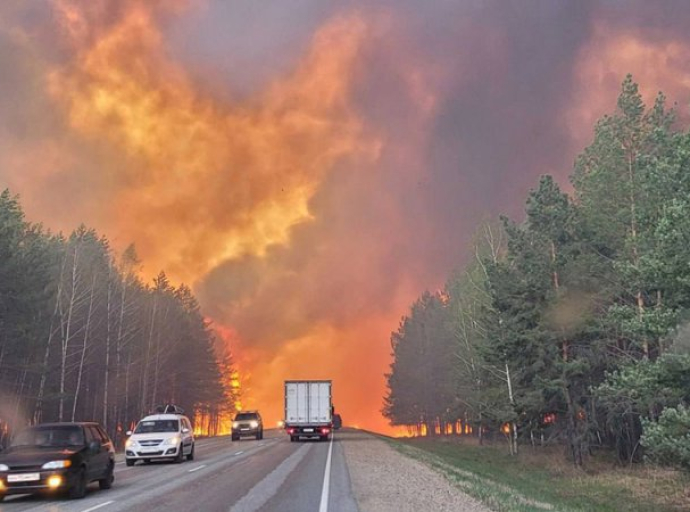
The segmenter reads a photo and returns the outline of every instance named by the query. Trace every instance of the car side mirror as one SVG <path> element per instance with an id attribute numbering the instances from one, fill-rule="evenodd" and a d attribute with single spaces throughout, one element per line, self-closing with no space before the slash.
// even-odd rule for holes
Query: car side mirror
<path id="1" fill-rule="evenodd" d="M 133 432 L 131 430 L 127 430 L 129 431 L 126 431 L 126 436 L 131 436 Z"/>
<path id="2" fill-rule="evenodd" d="M 93 453 L 97 453 L 100 451 L 101 447 L 101 443 L 95 440 L 90 442 L 88 446 L 89 450 Z"/>
<path id="3" fill-rule="evenodd" d="M 182 431 L 183 434 L 186 434 L 190 432 L 190 429 L 186 428 L 183 428 Z"/>

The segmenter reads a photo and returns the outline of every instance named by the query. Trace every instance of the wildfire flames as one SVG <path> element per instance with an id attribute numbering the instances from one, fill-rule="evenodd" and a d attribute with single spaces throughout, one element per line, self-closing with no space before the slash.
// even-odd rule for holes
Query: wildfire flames
<path id="1" fill-rule="evenodd" d="M 389 335 L 421 291 L 440 287 L 451 269 L 463 261 L 477 218 L 522 207 L 517 203 L 541 171 L 569 173 L 574 155 L 587 142 L 594 120 L 608 107 L 625 72 L 640 73 L 644 90 L 664 89 L 686 103 L 690 93 L 689 75 L 676 72 L 690 45 L 678 36 L 672 41 L 615 25 L 619 17 L 611 15 L 608 23 L 567 32 L 592 36 L 544 57 L 538 49 L 550 44 L 513 44 L 511 37 L 534 38 L 525 18 L 497 17 L 458 3 L 450 15 L 429 4 L 429 17 L 421 24 L 405 10 L 375 2 L 347 11 L 336 8 L 302 30 L 310 36 L 295 45 L 280 71 L 243 94 L 231 89 L 235 79 L 253 70 L 236 68 L 236 76 L 221 77 L 193 70 L 171 41 L 175 28 L 215 2 L 184 0 L 53 0 L 50 14 L 29 9 L 20 1 L 0 4 L 0 42 L 13 51 L 0 54 L 2 68 L 16 71 L 16 82 L 4 83 L 0 127 L 0 185 L 20 194 L 31 221 L 46 221 L 51 229 L 71 230 L 82 222 L 93 225 L 121 249 L 133 241 L 143 262 L 142 275 L 148 278 L 163 268 L 174 281 L 190 283 L 217 331 L 233 352 L 240 373 L 229 377 L 241 396 L 238 407 L 261 410 L 268 425 L 282 418 L 282 382 L 286 379 L 334 379 L 334 404 L 346 424 L 399 435 L 418 434 L 403 428 L 390 428 L 380 413 L 390 355 Z M 543 66 L 544 76 L 529 77 L 538 89 L 525 88 L 522 48 L 529 48 L 529 74 Z M 275 35 L 266 30 L 251 37 L 268 41 Z M 468 424 L 444 428 L 470 434 Z M 560 24 L 561 10 L 547 11 Z"/>

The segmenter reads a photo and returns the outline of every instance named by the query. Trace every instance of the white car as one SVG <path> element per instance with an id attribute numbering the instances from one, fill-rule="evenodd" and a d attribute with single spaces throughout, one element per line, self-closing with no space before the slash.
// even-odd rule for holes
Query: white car
<path id="1" fill-rule="evenodd" d="M 194 437 L 190 421 L 186 416 L 179 414 L 157 414 L 146 417 L 139 421 L 134 431 L 127 431 L 128 439 L 125 445 L 125 456 L 127 466 L 132 466 L 139 460 L 149 463 L 153 460 L 172 459 L 176 462 L 183 462 L 185 457 L 189 460 L 194 460 Z"/>

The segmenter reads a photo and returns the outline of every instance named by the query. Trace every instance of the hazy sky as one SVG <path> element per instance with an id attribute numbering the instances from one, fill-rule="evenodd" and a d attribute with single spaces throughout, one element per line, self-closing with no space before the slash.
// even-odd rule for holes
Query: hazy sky
<path id="1" fill-rule="evenodd" d="M 0 6 L 0 186 L 20 194 L 29 218 L 66 231 L 83 222 L 106 234 L 119 249 L 134 241 L 147 278 L 164 268 L 174 280 L 191 283 L 205 311 L 234 350 L 248 389 L 249 404 L 263 409 L 270 420 L 279 419 L 285 378 L 334 378 L 336 403 L 346 422 L 375 429 L 385 428 L 380 412 L 390 349 L 389 335 L 419 293 L 440 288 L 451 270 L 462 263 L 477 223 L 503 213 L 519 216 L 527 193 L 542 173 L 553 173 L 566 187 L 574 156 L 588 143 L 595 120 L 613 107 L 624 74 L 633 73 L 649 101 L 661 88 L 685 118 L 690 97 L 690 4 L 685 1 L 445 1 L 399 0 L 395 1 L 103 0 L 4 0 Z"/>

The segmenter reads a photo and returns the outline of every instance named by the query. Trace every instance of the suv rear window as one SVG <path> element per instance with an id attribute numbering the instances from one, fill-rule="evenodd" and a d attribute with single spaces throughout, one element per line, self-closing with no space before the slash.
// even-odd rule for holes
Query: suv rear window
<path id="1" fill-rule="evenodd" d="M 240 413 L 235 417 L 235 421 L 258 420 L 258 414 L 254 413 Z"/>
<path id="2" fill-rule="evenodd" d="M 179 420 L 148 420 L 146 421 L 141 421 L 137 426 L 134 433 L 138 434 L 147 433 L 174 432 L 179 432 Z"/>

